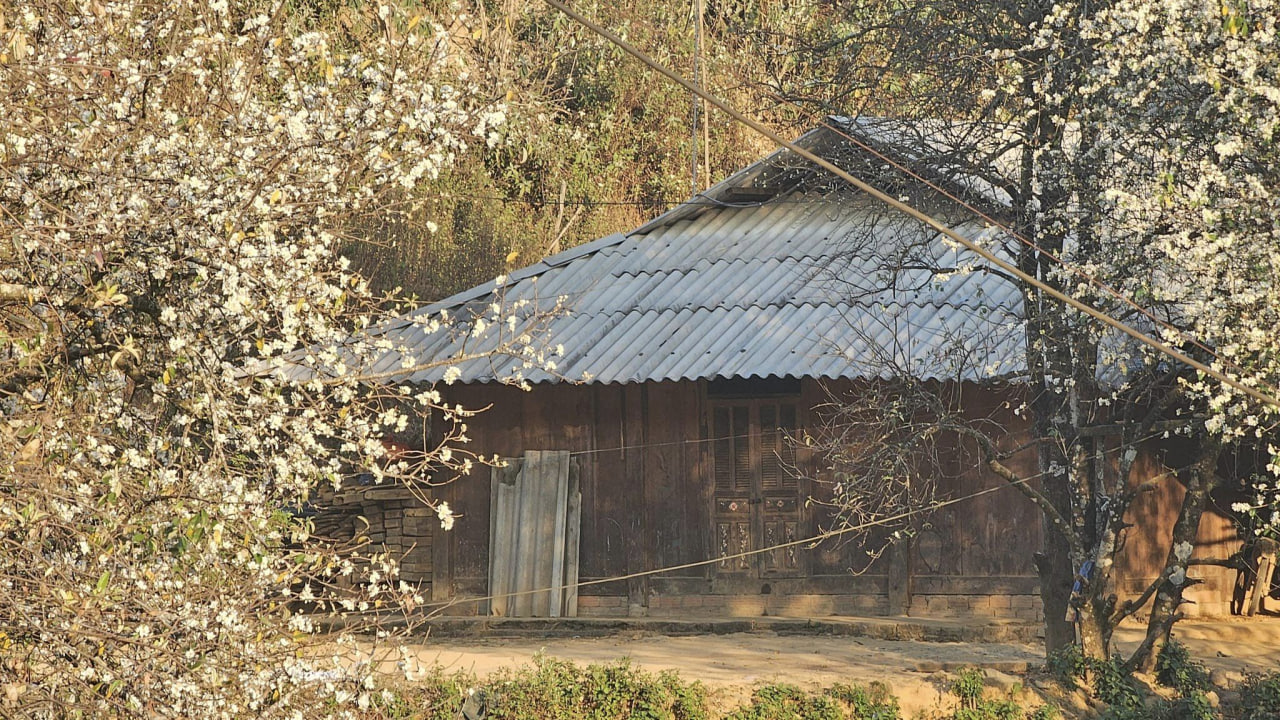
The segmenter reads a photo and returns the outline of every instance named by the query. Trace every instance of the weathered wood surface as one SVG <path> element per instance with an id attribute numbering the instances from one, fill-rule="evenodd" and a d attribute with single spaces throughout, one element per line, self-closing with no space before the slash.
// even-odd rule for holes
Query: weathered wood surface
<path id="1" fill-rule="evenodd" d="M 1269 538 L 1259 538 L 1256 542 L 1254 553 L 1257 568 L 1254 582 L 1246 608 L 1246 616 L 1253 616 L 1261 610 L 1264 599 L 1269 595 L 1277 558 L 1277 552 L 1280 548 L 1280 544 Z"/>
<path id="2" fill-rule="evenodd" d="M 647 570 L 644 539 L 649 515 L 644 502 L 645 477 L 644 452 L 647 413 L 644 408 L 645 388 L 639 385 L 628 385 L 623 390 L 622 416 L 624 446 L 624 477 L 612 478 L 612 483 L 628 511 L 625 516 L 625 530 L 622 550 L 625 554 L 625 570 L 628 575 Z M 641 614 L 647 602 L 648 592 L 648 577 L 628 579 L 628 614 Z"/>
<path id="3" fill-rule="evenodd" d="M 569 469 L 569 489 L 565 554 L 566 564 L 564 575 L 566 590 L 566 595 L 564 603 L 565 617 L 577 617 L 579 570 L 580 565 L 579 556 L 580 550 L 582 495 L 580 488 L 580 479 L 579 464 L 571 461 Z"/>
<path id="4" fill-rule="evenodd" d="M 910 538 L 905 538 L 891 545 L 888 551 L 887 573 L 888 591 L 888 608 L 891 615 L 906 615 L 911 605 L 914 547 Z"/>
<path id="5" fill-rule="evenodd" d="M 511 459 L 506 464 L 491 468 L 490 538 L 492 543 L 489 555 L 490 560 L 489 593 L 494 596 L 490 601 L 490 614 L 508 617 L 511 600 L 509 594 L 517 584 L 512 545 L 507 529 L 515 527 L 517 520 L 516 514 L 519 506 L 516 480 L 523 465 L 523 459 Z"/>
<path id="6" fill-rule="evenodd" d="M 577 567 L 577 543 L 569 544 L 569 523 L 574 519 L 570 502 L 570 459 L 568 451 L 528 451 L 522 461 L 508 460 L 506 466 L 494 468 L 491 477 L 490 553 L 489 592 L 491 614 L 512 617 L 561 617 L 565 611 L 566 567 Z M 575 504 L 580 504 L 580 496 L 575 492 Z"/>
<path id="7" fill-rule="evenodd" d="M 494 406 L 468 421 L 476 452 L 520 457 L 525 450 L 552 447 L 570 451 L 579 467 L 578 490 L 581 494 L 578 574 L 585 580 L 602 579 L 708 559 L 715 554 L 713 472 L 706 383 L 685 381 L 639 385 L 536 385 L 530 393 L 499 386 L 454 386 L 448 399 L 468 407 Z M 802 577 L 787 579 L 754 576 L 741 583 L 718 578 L 703 567 L 679 571 L 680 578 L 639 578 L 588 586 L 579 595 L 626 597 L 622 611 L 643 612 L 654 595 L 738 592 L 757 595 L 766 581 L 774 592 L 889 592 L 890 576 L 900 605 L 908 603 L 911 595 L 1034 593 L 1038 582 L 1030 556 L 1041 545 L 1042 521 L 1035 507 L 1015 489 L 1003 489 L 935 514 L 913 544 L 907 570 L 890 568 L 887 555 L 866 569 L 865 547 L 845 539 L 829 540 L 806 552 Z M 435 535 L 450 540 L 433 554 L 434 598 L 487 594 L 492 483 L 463 479 L 451 486 L 450 504 L 462 515 L 454 531 Z M 1026 440 L 1025 421 L 1012 413 L 1022 402 L 1016 390 L 970 387 L 961 396 L 974 417 L 1015 428 L 1006 445 L 1011 449 Z M 1003 483 L 974 461 L 973 449 L 958 444 L 941 494 L 954 498 L 997 487 Z M 1143 536 L 1132 535 L 1119 570 L 1122 589 L 1148 576 L 1165 551 Z M 1176 478 L 1166 487 L 1141 497 L 1133 513 L 1143 523 L 1167 516 L 1178 500 Z M 804 538 L 833 525 L 829 511 L 817 503 L 805 506 L 797 531 Z M 804 380 L 797 403 L 800 413 L 828 399 L 817 381 Z M 1037 471 L 1034 452 L 1023 452 L 1007 463 L 1017 472 L 1033 476 Z M 1200 538 L 1220 544 L 1218 555 L 1231 553 L 1229 530 L 1218 526 Z M 829 498 L 829 485 L 801 485 L 800 498 Z M 802 453 L 798 461 L 816 471 L 817 460 Z M 1153 459 L 1146 473 L 1164 471 Z M 849 569 L 866 570 L 862 577 L 850 576 Z M 844 390 L 856 390 L 856 383 L 844 383 Z M 566 535 L 566 554 L 573 541 Z"/>

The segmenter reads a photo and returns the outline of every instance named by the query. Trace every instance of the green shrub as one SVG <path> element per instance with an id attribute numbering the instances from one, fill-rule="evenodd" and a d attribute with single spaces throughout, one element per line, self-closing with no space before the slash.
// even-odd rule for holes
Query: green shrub
<path id="1" fill-rule="evenodd" d="M 1172 713 L 1174 717 L 1187 720 L 1214 720 L 1217 715 L 1204 690 L 1196 689 L 1184 694 L 1172 706 Z"/>
<path id="2" fill-rule="evenodd" d="M 825 695 L 845 705 L 849 720 L 898 720 L 901 716 L 897 698 L 893 696 L 888 685 L 882 682 L 875 681 L 864 687 L 859 685 L 837 684 L 827 690 Z"/>
<path id="3" fill-rule="evenodd" d="M 1197 691 L 1189 695 L 1172 701 L 1154 698 L 1147 703 L 1131 707 L 1109 706 L 1099 716 L 1099 720 L 1215 720 L 1221 716 L 1212 708 L 1205 693 Z"/>
<path id="4" fill-rule="evenodd" d="M 1240 720 L 1270 720 L 1280 717 L 1280 673 L 1252 674 L 1247 677 L 1242 688 L 1240 706 Z"/>
<path id="5" fill-rule="evenodd" d="M 972 708 L 959 708 L 953 716 L 953 720 L 1021 720 L 1024 716 L 1021 706 L 1013 700 L 983 701 L 979 700 Z"/>
<path id="6" fill-rule="evenodd" d="M 951 683 L 949 688 L 952 694 L 959 698 L 961 709 L 976 709 L 981 698 L 985 685 L 985 674 L 980 668 L 965 668 L 960 670 L 956 679 Z"/>
<path id="7" fill-rule="evenodd" d="M 1079 647 L 1072 643 L 1051 652 L 1047 658 L 1046 668 L 1059 684 L 1068 689 L 1073 689 L 1077 687 L 1079 681 L 1085 678 L 1088 670 L 1088 665 Z"/>
<path id="8" fill-rule="evenodd" d="M 437 667 L 430 676 L 419 682 L 385 689 L 372 695 L 371 716 L 391 720 L 452 720 L 459 717 L 464 703 L 471 693 L 476 692 L 476 676 L 460 672 L 446 675 Z"/>
<path id="9" fill-rule="evenodd" d="M 1107 706 L 1098 717 L 1101 720 L 1163 720 L 1164 713 L 1140 706 L 1133 707 Z"/>
<path id="10" fill-rule="evenodd" d="M 1027 716 L 1027 720 L 1061 720 L 1061 711 L 1055 706 L 1050 704 L 1046 704 L 1038 707 Z"/>
<path id="11" fill-rule="evenodd" d="M 1012 699 L 994 700 L 983 699 L 985 684 L 985 674 L 980 668 L 967 668 L 961 670 L 956 678 L 950 685 L 950 691 L 959 701 L 960 706 L 952 716 L 952 720 L 1022 720 L 1024 712 L 1020 704 Z"/>
<path id="12" fill-rule="evenodd" d="M 1181 697 L 1189 697 L 1196 693 L 1202 694 L 1211 687 L 1208 673 L 1203 665 L 1193 660 L 1187 648 L 1177 641 L 1171 640 L 1166 643 L 1157 656 L 1156 665 L 1156 679 L 1160 684 L 1176 690 Z"/>
<path id="13" fill-rule="evenodd" d="M 796 686 L 787 684 L 774 684 L 761 687 L 754 692 L 750 704 L 739 708 L 725 716 L 725 720 L 843 720 L 844 712 L 834 699 L 826 696 L 808 694 Z"/>
<path id="14" fill-rule="evenodd" d="M 670 707 L 672 720 L 708 720 L 708 707 L 706 689 L 700 682 L 684 682 L 674 670 L 666 670 L 659 673 L 658 680 L 670 695 L 671 701 Z"/>
<path id="15" fill-rule="evenodd" d="M 1133 709 L 1142 707 L 1142 697 L 1122 659 L 1118 655 L 1106 660 L 1087 660 L 1093 695 L 1111 707 L 1123 709 Z"/>
<path id="16" fill-rule="evenodd" d="M 529 718 L 575 720 L 613 720 L 617 718 L 634 718 L 638 720 L 704 720 L 708 717 L 705 691 L 700 683 L 684 683 L 673 673 L 663 673 L 655 677 L 624 662 L 580 668 L 568 661 L 537 657 L 534 666 L 501 673 L 490 679 L 482 690 L 486 701 L 487 718 L 517 720 Z"/>

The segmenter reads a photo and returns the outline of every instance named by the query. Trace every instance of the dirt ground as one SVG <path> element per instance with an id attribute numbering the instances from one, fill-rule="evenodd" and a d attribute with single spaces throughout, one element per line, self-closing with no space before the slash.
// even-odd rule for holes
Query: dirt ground
<path id="1" fill-rule="evenodd" d="M 674 669 L 686 680 L 700 680 L 710 688 L 717 706 L 730 707 L 749 697 L 753 687 L 774 682 L 790 683 L 814 690 L 840 682 L 887 681 L 901 701 L 904 717 L 924 717 L 951 706 L 946 687 L 950 672 L 969 665 L 984 668 L 995 693 L 1025 687 L 1019 699 L 1029 705 L 1037 704 L 1035 674 L 1043 663 L 1043 648 L 1038 644 L 1002 643 L 935 643 L 759 632 L 724 635 L 668 637 L 637 632 L 601 638 L 511 639 L 437 639 L 415 647 L 414 669 L 426 669 L 435 664 L 446 671 L 465 670 L 484 676 L 500 668 L 530 663 L 537 653 L 585 664 L 609 662 L 625 658 L 637 666 L 653 671 Z M 1175 635 L 1211 670 L 1219 670 L 1218 677 L 1239 681 L 1246 672 L 1280 669 L 1280 617 L 1250 619 L 1188 620 L 1177 626 Z M 1143 635 L 1140 626 L 1123 627 L 1117 636 L 1120 651 L 1131 649 Z"/>

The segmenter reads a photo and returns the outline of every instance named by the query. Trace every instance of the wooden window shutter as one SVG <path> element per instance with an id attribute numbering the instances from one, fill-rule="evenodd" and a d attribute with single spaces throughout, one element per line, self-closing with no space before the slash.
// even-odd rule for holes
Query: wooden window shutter
<path id="1" fill-rule="evenodd" d="M 796 406 L 791 404 L 781 404 L 779 408 L 779 453 L 782 463 L 782 486 L 786 488 L 797 488 L 798 480 L 795 470 L 796 466 L 795 442 L 797 429 L 796 414 Z"/>
<path id="2" fill-rule="evenodd" d="M 734 482 L 732 489 L 736 491 L 751 492 L 751 446 L 749 434 L 749 409 L 744 406 L 733 406 L 732 411 L 731 433 L 733 437 L 733 456 Z"/>
<path id="3" fill-rule="evenodd" d="M 796 410 L 793 404 L 762 404 L 759 409 L 761 448 L 761 466 L 762 490 L 791 489 L 797 487 L 797 479 L 794 474 L 795 460 L 795 449 L 792 443 L 796 426 Z"/>
<path id="4" fill-rule="evenodd" d="M 780 488 L 784 472 L 780 465 L 777 406 L 772 404 L 761 404 L 759 408 L 759 422 L 761 443 L 761 475 L 762 489 L 767 490 Z"/>
<path id="5" fill-rule="evenodd" d="M 715 490 L 728 492 L 733 490 L 734 486 L 733 463 L 733 444 L 729 408 L 725 407 L 715 407 L 713 411 L 714 464 Z"/>

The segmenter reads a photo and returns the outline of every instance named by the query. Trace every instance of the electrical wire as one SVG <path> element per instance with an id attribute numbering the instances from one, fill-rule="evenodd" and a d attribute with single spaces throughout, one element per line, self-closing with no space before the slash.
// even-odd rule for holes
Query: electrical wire
<path id="1" fill-rule="evenodd" d="M 418 607 L 445 609 L 461 605 L 585 587 L 626 581 L 666 573 L 698 568 L 789 548 L 814 545 L 831 538 L 868 530 L 922 514 L 932 512 L 1006 489 L 1018 487 L 1052 474 L 1054 470 L 1044 470 L 1014 481 L 1008 481 L 956 498 L 936 502 L 921 508 L 916 508 L 875 520 L 821 532 L 805 538 L 712 558 L 620 575 L 579 581 L 574 584 L 562 584 L 533 589 L 484 595 L 423 604 Z M 1168 435 L 1166 431 L 1156 431 L 1129 443 L 1102 450 L 1102 456 L 1118 453 L 1130 446 Z"/>
<path id="2" fill-rule="evenodd" d="M 818 155 L 787 140 L 761 123 L 736 110 L 724 101 L 692 83 L 605 28 L 558 0 L 544 0 L 549 5 L 618 47 L 650 68 L 693 93 L 732 118 L 784 148 L 832 173 L 852 186 L 892 208 L 926 225 L 976 254 L 997 268 L 1045 294 L 1091 317 L 1164 355 L 1184 364 L 1254 399 L 1275 407 L 1280 407 L 1280 398 L 1246 384 L 1187 355 L 1133 327 L 1062 292 L 960 234 L 940 221 L 906 203 L 879 190 Z"/>
<path id="3" fill-rule="evenodd" d="M 633 450 L 682 445 L 710 443 L 725 440 L 749 439 L 751 434 L 738 434 L 725 436 L 682 440 L 619 446 L 606 448 L 595 448 L 577 451 L 570 451 L 570 456 L 578 456 L 610 452 L 624 452 Z M 782 428 L 777 429 L 786 432 Z"/>

